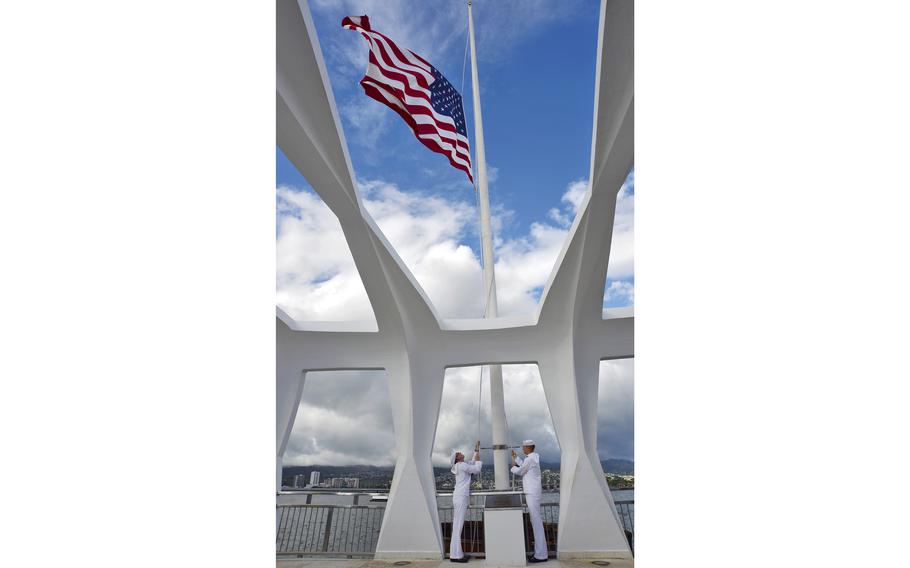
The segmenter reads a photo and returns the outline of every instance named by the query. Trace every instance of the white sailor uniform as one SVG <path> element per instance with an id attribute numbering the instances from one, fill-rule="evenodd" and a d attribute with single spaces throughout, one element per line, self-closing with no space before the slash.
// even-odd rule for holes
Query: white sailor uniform
<path id="1" fill-rule="evenodd" d="M 521 475 L 523 488 L 533 530 L 534 544 L 534 559 L 543 560 L 548 558 L 547 544 L 540 511 L 540 503 L 542 490 L 541 483 L 541 474 L 539 456 L 535 451 L 522 458 L 516 456 L 515 461 L 518 465 L 511 468 L 512 474 Z"/>
<path id="2" fill-rule="evenodd" d="M 453 520 L 450 544 L 450 559 L 461 559 L 464 555 L 461 540 L 462 529 L 466 513 L 470 500 L 470 487 L 472 475 L 481 473 L 482 461 L 463 461 L 454 464 L 451 470 L 456 479 L 453 495 Z"/>

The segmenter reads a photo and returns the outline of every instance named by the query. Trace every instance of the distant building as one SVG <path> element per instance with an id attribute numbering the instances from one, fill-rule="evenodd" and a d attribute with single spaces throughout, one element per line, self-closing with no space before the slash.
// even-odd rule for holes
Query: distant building
<path id="1" fill-rule="evenodd" d="M 360 480 L 359 478 L 329 478 L 325 483 L 326 487 L 337 488 L 359 488 Z"/>
<path id="2" fill-rule="evenodd" d="M 320 472 L 318 471 L 312 471 L 310 475 L 310 480 L 309 485 L 314 487 L 318 485 L 320 480 Z"/>
<path id="3" fill-rule="evenodd" d="M 297 488 L 301 488 L 305 487 L 306 482 L 306 478 L 303 474 L 299 474 L 294 476 L 293 487 Z"/>

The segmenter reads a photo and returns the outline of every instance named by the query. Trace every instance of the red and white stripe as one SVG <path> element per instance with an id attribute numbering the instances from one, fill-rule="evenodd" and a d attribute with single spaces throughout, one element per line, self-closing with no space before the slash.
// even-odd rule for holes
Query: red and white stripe
<path id="1" fill-rule="evenodd" d="M 371 29 L 368 16 L 345 17 L 341 24 L 345 28 L 359 31 L 368 43 L 370 50 L 367 72 L 360 82 L 366 94 L 396 111 L 411 128 L 418 139 L 431 150 L 446 156 L 452 166 L 465 172 L 473 184 L 469 144 L 467 138 L 458 133 L 451 117 L 439 114 L 433 109 L 429 87 L 434 80 L 430 64 L 409 50 L 400 48 L 389 38 Z"/>

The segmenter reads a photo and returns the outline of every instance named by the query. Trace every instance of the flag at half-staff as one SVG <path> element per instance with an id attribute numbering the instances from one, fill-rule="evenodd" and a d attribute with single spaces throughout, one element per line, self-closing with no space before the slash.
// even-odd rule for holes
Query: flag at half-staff
<path id="1" fill-rule="evenodd" d="M 367 72 L 360 82 L 366 95 L 388 106 L 399 114 L 411 128 L 419 141 L 433 151 L 445 155 L 452 166 L 465 172 L 473 184 L 473 178 L 462 97 L 439 71 L 424 59 L 407 49 L 401 48 L 386 36 L 371 29 L 368 16 L 349 16 L 343 19 L 342 27 L 360 32 L 369 45 L 369 59 Z"/>

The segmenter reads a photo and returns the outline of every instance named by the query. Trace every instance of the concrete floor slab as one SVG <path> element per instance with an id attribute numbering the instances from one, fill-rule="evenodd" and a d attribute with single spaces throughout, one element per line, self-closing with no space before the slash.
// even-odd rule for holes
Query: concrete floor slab
<path id="1" fill-rule="evenodd" d="M 396 566 L 393 562 L 368 559 L 327 559 L 317 558 L 305 559 L 277 559 L 277 568 L 453 568 L 458 565 L 447 560 L 441 561 L 412 561 L 404 567 Z M 546 564 L 546 568 L 634 568 L 634 559 L 605 559 L 604 561 L 610 563 L 605 566 L 592 564 L 592 560 L 562 560 L 550 559 Z M 475 568 L 484 568 L 484 558 L 478 558 L 470 561 L 466 564 Z"/>

